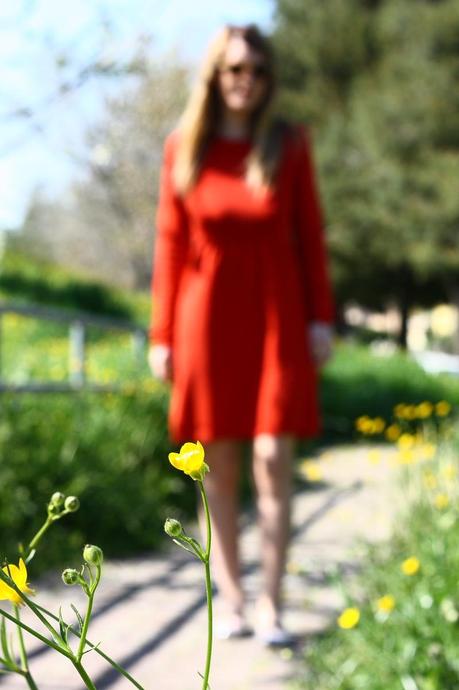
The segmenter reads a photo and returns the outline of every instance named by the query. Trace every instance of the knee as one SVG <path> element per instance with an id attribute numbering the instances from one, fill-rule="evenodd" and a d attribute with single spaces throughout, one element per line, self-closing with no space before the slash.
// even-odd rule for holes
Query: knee
<path id="1" fill-rule="evenodd" d="M 269 491 L 273 493 L 280 493 L 284 491 L 286 483 L 288 483 L 290 474 L 290 455 L 285 443 L 277 437 L 265 434 L 257 437 L 254 442 L 254 475 L 258 490 L 265 491 Z"/>

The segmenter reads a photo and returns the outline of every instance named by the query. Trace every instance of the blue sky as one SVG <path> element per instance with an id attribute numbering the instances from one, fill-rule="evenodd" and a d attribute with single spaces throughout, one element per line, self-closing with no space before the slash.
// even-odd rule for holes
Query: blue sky
<path id="1" fill-rule="evenodd" d="M 0 3 L 0 229 L 19 225 L 33 189 L 39 186 L 50 196 L 58 195 L 78 172 L 78 154 L 82 151 L 85 128 L 100 117 L 104 96 L 113 91 L 113 85 L 89 79 L 83 87 L 55 100 L 51 100 L 63 76 L 73 77 L 76 65 L 83 65 L 96 55 L 107 60 L 133 54 L 141 33 L 153 35 L 152 55 L 174 54 L 191 65 L 197 62 L 213 32 L 225 22 L 240 23 L 254 21 L 267 31 L 271 27 L 274 0 L 114 0 L 81 0 L 70 4 L 57 0 L 16 0 L 9 3 Z M 10 115 L 25 108 L 31 108 L 35 114 L 33 120 Z M 65 64 L 66 55 L 71 56 L 71 66 L 56 69 L 55 58 L 57 54 Z"/>

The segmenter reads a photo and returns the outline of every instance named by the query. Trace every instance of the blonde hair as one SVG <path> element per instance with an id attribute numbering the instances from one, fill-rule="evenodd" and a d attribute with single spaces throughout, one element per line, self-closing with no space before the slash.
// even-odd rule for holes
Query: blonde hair
<path id="1" fill-rule="evenodd" d="M 269 42 L 255 25 L 239 27 L 227 25 L 219 31 L 210 44 L 198 77 L 178 126 L 179 136 L 173 171 L 173 178 L 176 188 L 181 195 L 185 194 L 197 180 L 205 151 L 210 140 L 216 134 L 220 119 L 221 107 L 217 81 L 218 74 L 228 42 L 234 35 L 243 38 L 251 48 L 263 56 L 266 70 L 266 87 L 263 99 L 251 116 L 250 127 L 250 135 L 253 145 L 246 161 L 245 179 L 248 185 L 255 190 L 261 190 L 272 185 L 276 174 L 280 158 L 285 123 L 274 118 L 272 111 L 273 97 L 275 93 L 275 79 L 273 54 Z"/>

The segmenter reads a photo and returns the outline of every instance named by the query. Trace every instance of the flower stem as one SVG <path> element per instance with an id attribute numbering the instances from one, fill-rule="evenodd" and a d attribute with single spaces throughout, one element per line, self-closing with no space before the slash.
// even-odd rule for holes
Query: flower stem
<path id="1" fill-rule="evenodd" d="M 213 628 L 212 599 L 212 587 L 210 569 L 211 532 L 210 513 L 203 482 L 199 480 L 199 484 L 206 520 L 207 533 L 206 542 L 206 549 L 203 560 L 205 568 L 206 596 L 207 598 L 208 624 L 208 630 L 207 649 L 205 670 L 203 678 L 203 684 L 202 689 L 207 690 L 209 687 L 209 680 L 211 660 L 212 650 Z"/>
<path id="2" fill-rule="evenodd" d="M 86 642 L 93 650 L 95 652 L 105 660 L 139 690 L 145 690 L 128 672 L 97 646 L 93 645 L 87 638 Z M 59 618 L 54 614 L 43 607 L 42 606 L 38 606 L 39 609 L 57 622 L 59 621 Z M 81 637 L 81 633 L 71 628 L 72 633 L 78 637 Z"/>
<path id="3" fill-rule="evenodd" d="M 75 668 L 84 682 L 88 690 L 98 690 L 94 684 L 84 668 L 79 660 L 75 659 L 72 662 Z"/>
<path id="4" fill-rule="evenodd" d="M 31 690 L 38 690 L 38 688 L 30 672 L 28 670 L 24 673 L 24 677 L 30 689 Z"/>
<path id="5" fill-rule="evenodd" d="M 81 633 L 80 641 L 77 652 L 76 657 L 77 661 L 80 662 L 83 655 L 86 643 L 86 639 L 90 620 L 92 611 L 95 592 L 100 580 L 101 574 L 101 567 L 97 565 L 97 572 L 96 577 L 94 581 L 89 590 L 88 597 L 88 602 L 87 609 Z"/>
<path id="6" fill-rule="evenodd" d="M 17 625 L 17 630 L 19 645 L 21 664 L 22 669 L 26 674 L 28 671 L 28 664 L 27 655 L 25 647 L 21 625 Z M 16 604 L 14 604 L 14 609 L 16 620 L 20 623 L 20 615 L 19 606 Z"/>
<path id="7" fill-rule="evenodd" d="M 0 608 L 0 614 L 4 616 L 8 620 L 38 639 L 45 644 L 69 658 L 70 658 L 70 654 L 66 651 L 60 646 L 42 635 L 35 630 L 16 618 L 16 617 L 10 614 L 6 611 Z"/>
<path id="8" fill-rule="evenodd" d="M 29 555 L 32 550 L 36 547 L 38 543 L 49 527 L 52 524 L 53 520 L 48 517 L 45 522 L 35 535 L 28 545 L 28 551 L 26 557 Z"/>

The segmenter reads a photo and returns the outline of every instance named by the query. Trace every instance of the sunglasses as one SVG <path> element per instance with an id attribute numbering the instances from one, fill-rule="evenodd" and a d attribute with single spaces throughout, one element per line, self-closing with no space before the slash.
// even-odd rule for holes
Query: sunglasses
<path id="1" fill-rule="evenodd" d="M 235 64 L 223 66 L 220 71 L 232 74 L 233 76 L 238 77 L 245 73 L 251 74 L 254 78 L 258 79 L 262 79 L 267 77 L 269 73 L 266 65 L 262 64 L 258 64 L 254 65 L 243 63 L 235 63 Z"/>

